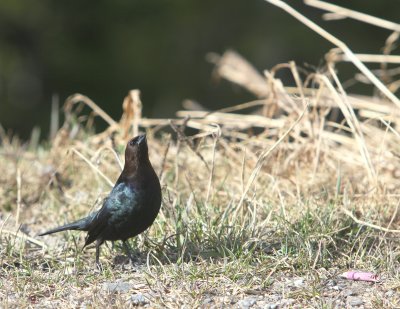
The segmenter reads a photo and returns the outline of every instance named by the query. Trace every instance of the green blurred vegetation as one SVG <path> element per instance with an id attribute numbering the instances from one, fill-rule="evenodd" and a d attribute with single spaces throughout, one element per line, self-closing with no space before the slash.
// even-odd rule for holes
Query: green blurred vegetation
<path id="1" fill-rule="evenodd" d="M 249 94 L 225 82 L 212 80 L 212 66 L 204 59 L 208 52 L 222 52 L 229 48 L 235 49 L 261 70 L 270 68 L 277 63 L 294 60 L 299 64 L 308 63 L 316 68 L 321 65 L 324 53 L 331 48 L 329 44 L 281 10 L 261 0 L 231 1 L 144 0 L 48 1 L 1 0 L 0 5 L 0 125 L 25 138 L 29 136 L 32 127 L 38 125 L 44 133 L 48 129 L 52 94 L 58 94 L 62 103 L 69 94 L 80 92 L 90 97 L 115 119 L 120 117 L 122 101 L 129 89 L 141 88 L 145 117 L 171 117 L 184 99 L 191 97 L 210 109 L 236 104 L 252 98 Z M 322 22 L 320 11 L 307 7 L 300 1 L 287 1 L 292 5 L 346 42 L 357 52 L 379 52 L 390 32 L 350 20 Z M 394 1 L 359 1 L 334 1 L 338 4 L 397 22 L 400 2 Z M 351 78 L 349 65 L 343 65 L 343 70 Z"/>

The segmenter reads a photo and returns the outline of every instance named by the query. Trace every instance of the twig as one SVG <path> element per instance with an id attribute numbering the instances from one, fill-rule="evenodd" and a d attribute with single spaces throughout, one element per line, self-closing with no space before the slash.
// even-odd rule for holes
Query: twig
<path id="1" fill-rule="evenodd" d="M 373 224 L 368 222 L 357 219 L 351 212 L 344 208 L 342 208 L 342 210 L 343 212 L 357 223 L 361 225 L 367 226 L 371 228 L 389 233 L 400 233 L 400 230 L 396 230 L 390 229 Z"/>
<path id="2" fill-rule="evenodd" d="M 297 19 L 311 29 L 327 40 L 341 49 L 344 53 L 353 63 L 374 85 L 390 100 L 396 105 L 400 108 L 400 101 L 379 79 L 358 59 L 345 43 L 341 41 L 331 34 L 298 12 L 290 6 L 284 2 L 280 0 L 264 0 L 279 7 Z"/>
<path id="3" fill-rule="evenodd" d="M 159 177 L 160 181 L 162 181 L 162 177 L 164 172 L 167 160 L 167 156 L 171 145 L 172 139 L 171 140 L 171 135 L 169 135 L 168 140 L 167 146 L 164 152 L 163 159 L 161 166 L 161 171 L 160 169 Z"/>
<path id="4" fill-rule="evenodd" d="M 90 167 L 100 175 L 112 188 L 114 186 L 113 182 L 104 174 L 89 160 L 82 154 L 77 150 L 74 148 L 71 149 L 71 150 L 87 163 Z"/>
<path id="5" fill-rule="evenodd" d="M 314 260 L 314 262 L 312 266 L 312 269 L 315 269 L 320 255 L 321 253 L 322 240 L 320 240 L 318 244 L 318 250 Z"/>
<path id="6" fill-rule="evenodd" d="M 245 190 L 245 178 L 246 160 L 246 149 L 247 148 L 243 147 L 243 157 L 242 161 L 241 176 L 240 178 L 241 182 L 241 191 L 242 195 L 244 194 Z"/>
<path id="7" fill-rule="evenodd" d="M 341 96 L 335 90 L 329 79 L 325 76 L 318 75 L 320 78 L 331 92 L 333 97 L 337 103 L 344 115 L 349 125 L 352 130 L 356 140 L 359 146 L 360 153 L 367 168 L 368 173 L 373 180 L 376 180 L 376 174 L 374 166 L 372 163 L 365 141 L 363 133 L 356 115 L 347 100 L 347 97 L 342 86 L 341 85 L 338 78 L 331 65 L 328 65 L 329 72 L 330 72 L 335 82 L 339 89 Z"/>
<path id="8" fill-rule="evenodd" d="M 381 18 L 376 17 L 349 9 L 336 5 L 322 1 L 316 0 L 305 0 L 304 3 L 310 6 L 316 7 L 317 8 L 335 13 L 335 14 L 351 18 L 383 28 L 390 30 L 400 32 L 400 25 L 396 23 L 385 20 Z"/>
<path id="9" fill-rule="evenodd" d="M 396 63 L 396 64 L 400 63 L 400 56 L 396 55 L 386 55 L 366 54 L 354 54 L 359 60 L 363 62 L 378 63 Z M 336 54 L 329 59 L 331 59 L 336 62 L 341 61 L 352 62 L 352 58 L 351 60 L 347 55 L 341 54 Z"/>
<path id="10" fill-rule="evenodd" d="M 57 94 L 53 94 L 52 97 L 51 117 L 50 118 L 50 128 L 49 139 L 50 141 L 54 140 L 55 137 L 59 128 L 59 95 Z"/>
<path id="11" fill-rule="evenodd" d="M 200 159 L 204 164 L 208 171 L 210 171 L 208 164 L 204 158 L 199 151 L 196 150 L 192 140 L 188 139 L 186 135 L 184 133 L 184 129 L 186 125 L 190 118 L 191 117 L 187 116 L 182 126 L 182 129 L 175 125 L 175 124 L 171 119 L 170 121 L 170 125 L 172 129 L 176 132 L 179 140 L 185 142 L 189 147 Z"/>
<path id="12" fill-rule="evenodd" d="M 105 150 L 109 150 L 114 156 L 119 166 L 121 171 L 123 170 L 124 165 L 119 156 L 113 147 L 107 146 L 106 145 L 97 150 L 94 156 L 96 157 L 100 155 L 99 154 Z"/>
<path id="13" fill-rule="evenodd" d="M 27 235 L 18 230 L 18 231 L 7 230 L 5 229 L 1 229 L 0 234 L 7 234 L 15 236 L 15 237 L 25 239 L 30 242 L 45 249 L 47 247 L 43 242 L 39 241 L 34 238 Z"/>
<path id="14" fill-rule="evenodd" d="M 236 111 L 245 109 L 256 106 L 264 106 L 267 102 L 267 100 L 265 99 L 261 99 L 259 100 L 255 100 L 244 103 L 229 107 L 219 109 L 214 111 L 210 111 L 206 113 L 205 114 L 203 117 L 206 117 L 212 114 L 219 113 L 228 113 Z"/>
<path id="15" fill-rule="evenodd" d="M 21 173 L 20 168 L 17 168 L 17 174 L 16 178 L 17 184 L 17 207 L 15 223 L 15 228 L 17 229 L 19 225 L 19 221 L 21 205 Z"/>
<path id="16" fill-rule="evenodd" d="M 264 150 L 260 156 L 253 171 L 248 180 L 245 188 L 235 212 L 235 214 L 242 205 L 245 197 L 247 193 L 257 176 L 265 160 L 274 149 L 283 141 L 300 121 L 303 117 L 305 114 L 307 110 L 309 105 L 308 106 L 308 102 L 303 111 L 296 120 L 289 128 L 274 144 L 271 148 L 267 149 Z"/>
<path id="17" fill-rule="evenodd" d="M 103 110 L 89 98 L 88 97 L 81 94 L 75 94 L 66 99 L 66 108 L 70 105 L 76 104 L 77 103 L 82 102 L 89 106 L 93 111 L 107 122 L 110 126 L 114 126 L 118 124 Z"/>
<path id="18" fill-rule="evenodd" d="M 218 128 L 218 130 L 216 134 L 213 134 L 214 138 L 213 152 L 212 163 L 208 185 L 207 193 L 206 198 L 206 205 L 208 202 L 212 186 L 212 182 L 215 168 L 215 157 L 217 145 L 218 140 L 221 135 L 221 130 L 218 124 L 214 125 Z"/>

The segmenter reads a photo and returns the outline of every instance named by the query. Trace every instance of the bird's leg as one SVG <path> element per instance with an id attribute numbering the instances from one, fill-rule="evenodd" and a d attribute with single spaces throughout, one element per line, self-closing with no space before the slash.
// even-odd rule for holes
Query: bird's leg
<path id="1" fill-rule="evenodd" d="M 123 241 L 123 245 L 126 252 L 132 264 L 133 267 L 134 265 L 134 259 L 132 254 L 131 249 L 128 242 L 127 241 Z"/>
<path id="2" fill-rule="evenodd" d="M 102 266 L 99 261 L 100 251 L 100 246 L 102 243 L 102 241 L 98 239 L 97 241 L 96 239 L 96 263 L 97 267 L 101 272 L 102 270 Z"/>

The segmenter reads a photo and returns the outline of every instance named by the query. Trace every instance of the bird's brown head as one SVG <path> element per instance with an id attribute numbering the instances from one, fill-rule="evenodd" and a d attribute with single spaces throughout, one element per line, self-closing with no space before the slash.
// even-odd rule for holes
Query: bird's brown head
<path id="1" fill-rule="evenodd" d="M 135 137 L 128 142 L 126 147 L 125 154 L 125 168 L 135 169 L 140 166 L 149 163 L 148 153 L 148 149 L 146 135 L 145 135 L 140 135 Z"/>

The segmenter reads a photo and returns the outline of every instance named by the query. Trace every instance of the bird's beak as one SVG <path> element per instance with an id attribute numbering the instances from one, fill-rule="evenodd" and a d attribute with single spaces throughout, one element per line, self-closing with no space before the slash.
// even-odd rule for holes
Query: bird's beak
<path id="1" fill-rule="evenodd" d="M 143 142 L 145 143 L 147 142 L 146 135 L 147 134 L 144 134 L 140 136 L 137 141 L 137 145 L 138 143 L 139 145 L 143 143 Z"/>

